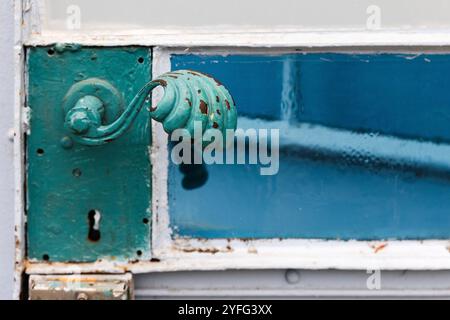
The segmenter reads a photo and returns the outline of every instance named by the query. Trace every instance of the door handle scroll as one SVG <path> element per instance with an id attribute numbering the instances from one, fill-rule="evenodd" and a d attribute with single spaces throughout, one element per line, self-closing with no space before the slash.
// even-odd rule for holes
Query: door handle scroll
<path id="1" fill-rule="evenodd" d="M 152 119 L 162 123 L 164 130 L 169 134 L 178 129 L 186 129 L 193 137 L 194 123 L 200 123 L 203 131 L 211 128 L 218 129 L 224 134 L 227 129 L 235 130 L 237 123 L 237 113 L 234 101 L 227 89 L 219 82 L 210 76 L 199 72 L 188 70 L 181 70 L 166 73 L 144 85 L 125 109 L 121 94 L 109 82 L 96 78 L 90 78 L 79 82 L 72 86 L 64 97 L 63 106 L 65 115 L 64 124 L 65 128 L 74 141 L 84 145 L 102 145 L 120 137 L 131 127 L 136 117 L 148 100 L 150 94 L 156 87 L 161 86 L 164 90 L 164 94 L 157 106 L 151 106 L 148 110 Z"/>

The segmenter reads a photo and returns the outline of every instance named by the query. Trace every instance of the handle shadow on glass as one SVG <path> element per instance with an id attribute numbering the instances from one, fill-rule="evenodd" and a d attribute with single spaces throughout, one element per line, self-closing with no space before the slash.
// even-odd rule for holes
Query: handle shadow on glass
<path id="1" fill-rule="evenodd" d="M 225 138 L 225 133 L 227 129 L 235 130 L 237 123 L 237 113 L 235 104 L 229 92 L 220 82 L 209 76 L 199 72 L 187 70 L 181 70 L 166 73 L 146 84 L 137 94 L 126 108 L 121 94 L 107 81 L 96 78 L 92 78 L 81 81 L 72 86 L 64 98 L 63 105 L 65 116 L 64 124 L 71 138 L 78 143 L 91 146 L 101 145 L 120 137 L 131 125 L 147 101 L 152 90 L 159 86 L 164 87 L 164 94 L 157 106 L 152 106 L 149 111 L 152 119 L 162 123 L 164 130 L 170 134 L 175 130 L 185 128 L 193 138 L 194 136 L 194 125 L 201 124 L 203 134 L 208 129 L 212 128 L 220 130 Z"/>

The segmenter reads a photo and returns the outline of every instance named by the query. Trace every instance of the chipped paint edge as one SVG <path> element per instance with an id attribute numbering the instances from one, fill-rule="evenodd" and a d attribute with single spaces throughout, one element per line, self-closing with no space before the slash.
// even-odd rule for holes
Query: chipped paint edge
<path id="1" fill-rule="evenodd" d="M 168 215 L 167 182 L 168 157 L 167 138 L 158 124 L 153 123 L 152 135 L 155 143 L 151 146 L 153 170 L 152 181 L 155 187 L 152 191 L 153 259 L 136 263 L 105 261 L 90 263 L 37 263 L 24 260 L 24 197 L 23 190 L 24 176 L 23 119 L 25 72 L 23 47 L 52 44 L 58 42 L 74 42 L 82 45 L 113 46 L 138 45 L 155 46 L 152 68 L 153 75 L 158 75 L 170 69 L 170 54 L 175 52 L 211 54 L 234 52 L 252 52 L 265 53 L 270 47 L 270 53 L 293 52 L 292 48 L 302 47 L 308 50 L 356 52 L 376 51 L 421 52 L 450 52 L 450 34 L 441 32 L 355 32 L 342 30 L 334 32 L 300 32 L 282 33 L 278 32 L 201 34 L 187 33 L 182 30 L 175 34 L 157 34 L 148 30 L 134 33 L 99 35 L 80 35 L 56 32 L 41 34 L 37 15 L 23 12 L 22 0 L 15 0 L 15 123 L 15 133 L 19 138 L 14 141 L 15 189 L 16 261 L 14 298 L 20 298 L 22 272 L 24 268 L 28 274 L 60 274 L 101 272 L 120 273 L 129 272 L 140 273 L 166 271 L 287 268 L 360 270 L 358 269 L 411 270 L 439 270 L 450 269 L 450 241 L 442 240 L 410 241 L 334 241 L 289 239 L 285 240 L 191 239 L 176 239 L 172 241 Z M 38 4 L 37 0 L 23 0 L 29 5 Z M 219 46 L 225 48 L 218 51 Z M 417 48 L 422 46 L 430 48 Z"/>
<path id="2" fill-rule="evenodd" d="M 288 32 L 281 30 L 268 29 L 255 32 L 244 31 L 240 32 L 225 29 L 221 32 L 201 33 L 186 29 L 174 30 L 169 33 L 151 29 L 138 30 L 121 32 L 112 30 L 108 32 L 83 34 L 74 32 L 48 31 L 41 33 L 31 33 L 27 39 L 26 44 L 31 46 L 52 44 L 56 42 L 66 42 L 79 43 L 83 45 L 108 45 L 120 46 L 129 45 L 162 46 L 170 47 L 185 46 L 191 47 L 195 46 L 254 47 L 314 47 L 383 46 L 450 46 L 450 33 L 442 31 L 426 31 L 422 30 L 402 31 L 354 31 L 345 29 L 334 31 L 305 31 L 300 29 Z"/>
<path id="3" fill-rule="evenodd" d="M 187 28 L 166 30 L 153 28 L 137 29 L 130 29 L 126 26 L 121 30 L 104 30 L 100 32 L 79 32 L 75 30 L 61 31 L 46 31 L 44 27 L 45 5 L 44 1 L 38 0 L 23 0 L 29 13 L 27 21 L 28 26 L 23 37 L 25 46 L 50 45 L 56 43 L 78 43 L 82 45 L 109 46 L 127 46 L 132 45 L 174 47 L 216 47 L 269 48 L 328 48 L 332 49 L 363 46 L 372 47 L 403 47 L 414 50 L 414 47 L 421 46 L 441 47 L 450 46 L 450 34 L 447 30 L 418 28 L 410 30 L 391 29 L 387 30 L 355 30 L 351 28 L 338 28 L 332 31 L 322 30 L 306 30 L 300 27 L 296 28 L 280 28 L 238 29 L 224 26 L 221 30 L 211 32 L 200 31 L 195 28 Z"/>
<path id="4" fill-rule="evenodd" d="M 124 273 L 122 274 L 77 274 L 63 275 L 59 274 L 45 275 L 30 275 L 28 281 L 29 299 L 33 301 L 33 290 L 35 296 L 41 296 L 41 299 L 47 300 L 59 296 L 62 291 L 66 293 L 71 291 L 77 293 L 81 293 L 90 294 L 99 289 L 103 292 L 106 299 L 104 300 L 110 300 L 106 295 L 105 288 L 113 291 L 120 288 L 119 294 L 122 296 L 126 294 L 126 300 L 133 300 L 135 299 L 133 278 L 131 273 Z M 35 286 L 39 286 L 39 289 L 35 289 Z M 55 283 L 57 283 L 58 287 L 55 287 Z M 36 294 L 36 290 L 41 292 Z M 101 287 L 96 286 L 101 284 Z"/>
<path id="5" fill-rule="evenodd" d="M 22 276 L 25 269 L 24 263 L 25 249 L 25 232 L 24 227 L 25 223 L 24 190 L 24 184 L 25 180 L 24 175 L 24 156 L 23 114 L 25 103 L 25 53 L 22 40 L 24 31 L 27 27 L 24 21 L 26 13 L 23 8 L 23 4 L 22 0 L 15 0 L 14 3 L 14 96 L 14 144 L 13 148 L 14 168 L 14 215 L 15 259 L 13 299 L 20 299 L 22 286 Z"/>
<path id="6" fill-rule="evenodd" d="M 160 247 L 165 247 L 171 244 L 171 231 L 169 226 L 168 201 L 168 158 L 168 137 L 163 128 L 162 124 L 152 119 L 152 142 L 151 151 L 152 173 L 152 256 L 157 255 Z M 170 55 L 163 49 L 159 47 L 154 47 L 152 51 L 152 79 L 154 79 L 170 70 Z M 157 105 L 162 96 L 160 91 L 155 90 L 152 94 L 152 105 Z"/>
<path id="7" fill-rule="evenodd" d="M 170 227 L 170 219 L 168 195 L 168 161 L 167 138 L 162 128 L 154 128 L 154 134 L 161 138 L 154 140 L 153 146 L 159 153 L 151 155 L 159 166 L 153 168 L 153 177 L 154 187 L 152 196 L 154 203 L 161 202 L 163 206 L 153 206 L 153 229 L 152 254 L 153 258 L 165 263 L 170 262 L 166 265 L 169 270 L 177 266 L 172 266 L 179 260 L 179 264 L 192 263 L 186 268 L 193 268 L 192 264 L 208 270 L 233 268 L 288 268 L 325 269 L 329 268 L 346 269 L 369 269 L 381 264 L 384 268 L 401 269 L 417 268 L 422 269 L 450 268 L 450 252 L 441 248 L 447 248 L 450 242 L 446 241 L 435 241 L 427 242 L 427 247 L 442 253 L 434 263 L 427 260 L 426 264 L 414 262 L 402 250 L 405 243 L 407 248 L 423 248 L 424 241 L 403 241 L 395 240 L 386 242 L 372 241 L 335 241 L 300 239 L 290 239 L 282 240 L 268 239 L 247 241 L 240 239 L 212 239 L 172 238 L 173 233 Z M 228 53 L 222 49 L 196 49 L 188 50 L 180 48 L 167 48 L 157 47 L 153 52 L 153 77 L 171 70 L 170 58 L 171 54 L 198 54 L 207 55 Z M 378 255 L 371 259 L 369 253 L 362 250 L 367 247 L 374 248 L 374 254 L 385 250 L 391 242 L 396 249 L 390 258 L 396 261 L 397 255 L 406 259 L 407 263 L 403 262 L 388 263 L 384 261 L 378 261 Z M 309 249 L 303 254 L 311 256 L 310 260 L 295 257 L 305 248 Z M 253 49 L 239 48 L 239 54 L 245 54 L 255 53 Z M 274 54 L 272 49 L 258 50 L 258 54 Z M 342 255 L 339 259 L 329 258 L 338 254 Z M 282 256 L 276 255 L 278 251 L 286 253 Z M 242 250 L 247 246 L 247 254 Z M 322 250 L 329 247 L 329 252 Z M 277 258 L 276 262 L 270 261 Z M 153 264 L 148 267 L 154 268 Z M 180 270 L 184 270 L 181 265 Z"/>
<path id="8" fill-rule="evenodd" d="M 94 263 L 59 263 L 55 262 L 41 263 L 26 263 L 26 269 L 28 274 L 44 273 L 48 274 L 55 273 L 65 274 L 70 273 L 90 273 L 101 272 L 118 273 L 129 272 L 138 273 L 197 270 L 195 271 L 242 269 L 283 269 L 288 268 L 318 270 L 330 269 L 351 270 L 443 270 L 450 269 L 450 241 L 442 240 L 410 241 L 344 241 L 306 240 L 253 240 L 225 239 L 206 240 L 196 239 L 176 239 L 176 244 L 171 250 L 151 261 L 141 261 L 137 263 L 116 262 L 100 260 Z"/>
<path id="9" fill-rule="evenodd" d="M 152 175 L 152 260 L 133 263 L 101 260 L 93 263 L 50 263 L 26 262 L 26 270 L 28 274 L 43 273 L 65 273 L 80 272 L 84 273 L 103 272 L 117 273 L 130 272 L 137 273 L 196 270 L 259 269 L 274 269 L 293 268 L 317 270 L 326 269 L 357 270 L 377 269 L 388 270 L 443 270 L 450 269 L 450 240 L 403 241 L 399 240 L 379 241 L 337 241 L 298 239 L 268 239 L 256 240 L 234 239 L 216 239 L 210 240 L 186 238 L 173 238 L 170 224 L 167 182 L 168 178 L 168 160 L 167 137 L 159 123 L 153 123 L 152 128 L 153 143 L 151 147 Z M 181 49 L 154 47 L 153 52 L 152 73 L 153 77 L 170 70 L 170 55 L 176 53 L 218 54 L 216 49 L 209 49 L 188 51 Z M 160 97 L 156 94 L 152 96 L 153 103 L 157 103 Z M 252 49 L 240 49 L 241 53 L 249 53 Z M 273 53 L 271 49 L 259 53 Z"/>

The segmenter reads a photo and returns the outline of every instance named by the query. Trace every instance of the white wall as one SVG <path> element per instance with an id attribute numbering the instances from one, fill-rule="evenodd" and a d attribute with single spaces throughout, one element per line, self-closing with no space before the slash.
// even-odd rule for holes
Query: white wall
<path id="1" fill-rule="evenodd" d="M 0 0 L 0 7 L 0 218 L 0 299 L 11 299 L 13 288 L 14 248 L 14 187 L 13 183 L 14 179 L 13 162 L 13 143 L 9 140 L 8 133 L 13 126 L 13 65 L 13 45 L 14 41 L 13 12 L 13 0 Z"/>
<path id="2" fill-rule="evenodd" d="M 381 18 L 379 28 L 384 30 L 395 29 L 407 30 L 432 29 L 448 29 L 450 25 L 450 0 L 440 0 L 321 0 L 300 1 L 296 0 L 232 0 L 222 1 L 200 0 L 174 0 L 157 2 L 141 0 L 43 0 L 41 14 L 44 30 L 60 30 L 67 31 L 67 23 L 75 14 L 79 14 L 81 32 L 128 28 L 135 29 L 160 29 L 163 33 L 175 29 L 198 29 L 203 32 L 224 28 L 241 30 L 272 29 L 328 30 L 335 31 L 339 29 L 366 30 L 368 17 L 376 13 Z"/>

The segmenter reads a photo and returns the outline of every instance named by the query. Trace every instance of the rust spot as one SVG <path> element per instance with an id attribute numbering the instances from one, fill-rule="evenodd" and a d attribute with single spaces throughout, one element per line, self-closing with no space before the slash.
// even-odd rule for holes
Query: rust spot
<path id="1" fill-rule="evenodd" d="M 377 253 L 382 250 L 386 247 L 387 247 L 388 243 L 383 243 L 381 244 L 372 246 L 373 250 L 374 248 L 374 253 Z"/>
<path id="2" fill-rule="evenodd" d="M 192 107 L 192 103 L 190 99 L 189 98 L 185 98 L 185 99 L 188 103 L 190 107 Z"/>
<path id="3" fill-rule="evenodd" d="M 220 250 L 216 248 L 183 248 L 182 251 L 188 253 L 196 252 L 201 253 L 206 253 L 215 254 L 219 252 L 220 252 Z"/>
<path id="4" fill-rule="evenodd" d="M 68 283 L 78 282 L 85 283 L 97 283 L 98 281 L 99 280 L 93 277 L 74 277 L 64 276 L 58 277 L 60 276 L 55 276 L 54 279 L 61 282 Z"/>
<path id="5" fill-rule="evenodd" d="M 154 82 L 158 83 L 162 86 L 165 87 L 167 86 L 167 82 L 166 81 L 161 79 L 156 79 L 158 80 L 154 80 Z"/>
<path id="6" fill-rule="evenodd" d="M 257 254 L 258 252 L 256 248 L 252 247 L 248 248 L 248 253 L 253 254 Z"/>
<path id="7" fill-rule="evenodd" d="M 216 95 L 216 102 L 219 102 L 220 101 L 219 96 Z"/>
<path id="8" fill-rule="evenodd" d="M 195 253 L 193 252 L 202 253 L 210 253 L 208 254 L 225 253 L 232 252 L 235 250 L 228 244 L 226 247 L 221 249 L 213 247 L 203 248 L 198 248 L 190 247 L 180 248 L 181 251 L 188 253 Z"/>
<path id="9" fill-rule="evenodd" d="M 157 110 L 157 106 L 153 107 L 153 105 L 150 109 L 150 112 L 153 112 Z"/>
<path id="10" fill-rule="evenodd" d="M 205 101 L 201 100 L 200 99 L 200 104 L 199 108 L 202 114 L 208 114 L 208 107 Z"/>
<path id="11" fill-rule="evenodd" d="M 221 113 L 219 109 L 216 110 L 216 111 L 218 115 L 221 115 Z"/>
<path id="12" fill-rule="evenodd" d="M 213 128 L 217 129 L 219 126 L 216 121 L 215 123 L 214 121 L 213 126 Z"/>
<path id="13" fill-rule="evenodd" d="M 230 102 L 229 104 L 228 100 L 225 100 L 226 105 L 228 110 L 230 110 Z"/>
<path id="14" fill-rule="evenodd" d="M 199 73 L 193 71 L 189 71 L 187 72 L 193 75 L 198 76 L 199 76 L 203 75 L 211 79 L 216 82 L 217 85 L 220 86 L 222 85 L 222 83 L 210 75 L 206 73 L 201 73 L 197 72 Z"/>

